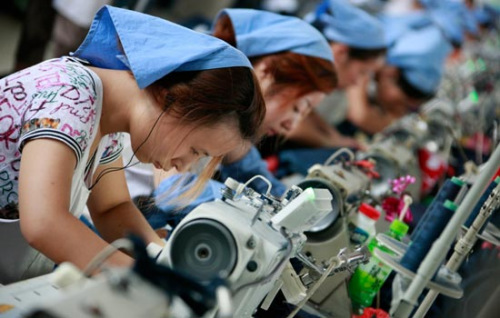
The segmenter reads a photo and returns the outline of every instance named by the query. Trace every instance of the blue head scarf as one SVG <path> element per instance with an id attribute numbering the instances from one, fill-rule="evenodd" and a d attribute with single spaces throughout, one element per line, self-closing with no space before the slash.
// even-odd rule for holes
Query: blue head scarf
<path id="1" fill-rule="evenodd" d="M 491 23 L 495 20 L 494 10 L 491 9 L 486 6 L 478 6 L 473 10 L 473 14 L 476 20 L 479 24 L 486 24 Z"/>
<path id="2" fill-rule="evenodd" d="M 420 10 L 418 11 L 414 11 L 401 15 L 396 15 L 382 14 L 378 16 L 383 25 L 385 32 L 385 37 L 387 46 L 391 46 L 400 36 L 409 30 L 414 29 L 419 29 L 429 25 L 433 23 L 429 15 L 426 11 Z"/>
<path id="3" fill-rule="evenodd" d="M 433 21 L 441 28 L 445 35 L 449 40 L 459 44 L 463 43 L 464 34 L 466 31 L 474 35 L 478 34 L 477 20 L 474 17 L 474 13 L 466 7 L 465 3 L 461 0 L 419 0 L 428 11 Z"/>
<path id="4" fill-rule="evenodd" d="M 236 37 L 236 45 L 247 57 L 251 57 L 282 52 L 289 51 L 299 54 L 321 58 L 326 60 L 333 61 L 333 56 L 330 48 L 327 42 L 321 33 L 304 21 L 295 17 L 285 16 L 265 11 L 248 9 L 223 9 L 217 16 L 214 23 L 214 27 L 221 16 L 226 15 L 230 18 Z"/>
<path id="5" fill-rule="evenodd" d="M 386 48 L 383 25 L 377 19 L 361 9 L 357 8 L 346 0 L 325 0 L 317 7 L 316 11 L 309 14 L 304 19 L 319 28 L 328 40 L 342 43 L 355 48 L 364 49 L 375 49 Z"/>
<path id="6" fill-rule="evenodd" d="M 173 71 L 191 71 L 241 66 L 251 68 L 251 64 L 244 54 L 222 41 L 211 36 L 199 33 L 188 29 L 160 18 L 132 11 L 109 6 L 103 6 L 96 15 L 85 40 L 73 55 L 87 60 L 95 66 L 110 69 L 131 70 L 140 88 L 144 88 Z"/>
<path id="7" fill-rule="evenodd" d="M 389 48 L 387 58 L 387 63 L 401 69 L 406 79 L 415 87 L 427 94 L 434 94 L 440 82 L 446 57 L 451 52 L 451 45 L 444 38 L 440 29 L 432 24 L 426 27 L 416 30 L 409 30 L 405 33 Z"/>

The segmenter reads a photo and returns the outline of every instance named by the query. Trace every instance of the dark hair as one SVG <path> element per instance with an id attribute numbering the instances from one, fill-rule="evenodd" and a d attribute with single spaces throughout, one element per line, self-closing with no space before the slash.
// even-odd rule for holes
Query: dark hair
<path id="1" fill-rule="evenodd" d="M 399 68 L 398 67 L 399 74 L 398 81 L 398 85 L 405 95 L 411 98 L 425 101 L 430 99 L 434 97 L 435 93 L 430 93 L 424 92 L 409 82 L 406 77 L 403 69 Z"/>
<path id="2" fill-rule="evenodd" d="M 387 50 L 386 48 L 366 49 L 349 46 L 349 57 L 356 60 L 366 61 L 372 59 L 377 58 L 386 54 Z"/>
<path id="3" fill-rule="evenodd" d="M 212 35 L 222 40 L 236 48 L 237 46 L 236 40 L 236 36 L 234 30 L 231 20 L 227 14 L 222 14 L 218 19 L 214 26 L 214 31 L 213 29 Z"/>
<path id="4" fill-rule="evenodd" d="M 225 120 L 234 119 L 238 124 L 240 134 L 243 139 L 254 141 L 257 137 L 257 132 L 265 116 L 265 106 L 258 82 L 252 70 L 246 67 L 231 67 L 197 71 L 173 72 L 155 82 L 151 87 L 157 99 L 164 105 L 167 112 L 184 122 L 197 123 L 201 125 L 213 125 Z"/>
<path id="5" fill-rule="evenodd" d="M 239 129 L 240 137 L 255 143 L 260 138 L 258 132 L 266 111 L 264 100 L 256 77 L 252 70 L 246 67 L 229 67 L 198 71 L 174 72 L 157 81 L 149 87 L 157 100 L 165 107 L 165 111 L 170 115 L 180 119 L 180 123 L 195 123 L 201 125 L 209 126 L 226 121 L 235 121 Z M 214 157 L 207 165 L 199 175 L 199 177 L 193 186 L 179 197 L 180 202 L 186 199 L 193 199 L 202 192 L 204 185 L 213 175 L 223 157 Z"/>

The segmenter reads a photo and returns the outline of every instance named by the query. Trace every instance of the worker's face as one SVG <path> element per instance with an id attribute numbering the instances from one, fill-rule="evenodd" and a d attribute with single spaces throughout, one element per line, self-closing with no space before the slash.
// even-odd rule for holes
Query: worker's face
<path id="1" fill-rule="evenodd" d="M 269 136 L 280 134 L 281 135 L 285 135 L 293 131 L 304 118 L 308 115 L 310 111 L 322 101 L 325 96 L 325 94 L 321 92 L 314 92 L 298 97 L 292 97 L 295 96 L 293 88 L 285 89 L 270 97 L 265 97 L 266 107 L 266 114 L 263 126 L 264 133 Z"/>
<path id="2" fill-rule="evenodd" d="M 338 79 L 338 89 L 344 89 L 350 86 L 357 84 L 360 79 L 367 76 L 371 76 L 383 66 L 385 61 L 385 58 L 381 56 L 366 60 L 360 60 L 349 57 L 349 48 L 343 44 L 333 43 L 331 47 L 334 57 L 334 63 Z"/>
<path id="3" fill-rule="evenodd" d="M 136 157 L 142 162 L 153 164 L 158 169 L 162 169 L 166 171 L 175 168 L 179 171 L 186 171 L 193 164 L 203 157 L 220 157 L 241 146 L 242 142 L 236 123 L 220 123 L 210 126 L 205 126 L 193 124 L 183 124 L 177 119 L 167 117 L 159 121 L 155 128 L 151 131 L 152 125 L 146 125 L 138 126 L 135 130 L 130 132 L 133 150 L 137 150 Z M 146 140 L 142 146 L 139 145 Z"/>
<path id="4" fill-rule="evenodd" d="M 378 104 L 388 112 L 399 117 L 411 112 L 417 111 L 423 101 L 418 99 L 414 99 L 407 96 L 402 90 L 399 85 L 399 78 L 401 75 L 399 71 L 395 66 L 385 65 L 377 73 L 376 79 L 377 81 L 377 86 L 376 99 Z"/>

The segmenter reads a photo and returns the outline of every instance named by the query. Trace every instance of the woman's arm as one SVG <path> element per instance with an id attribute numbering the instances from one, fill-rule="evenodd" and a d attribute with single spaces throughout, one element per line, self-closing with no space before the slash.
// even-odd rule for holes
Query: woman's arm
<path id="1" fill-rule="evenodd" d="M 109 242 L 126 236 L 131 233 L 138 235 L 147 243 L 154 242 L 163 247 L 164 243 L 151 227 L 138 209 L 131 200 L 126 183 L 125 175 L 123 170 L 108 173 L 100 179 L 93 189 L 87 204 L 94 224 L 104 239 Z M 94 175 L 95 178 L 104 170 L 110 168 L 119 168 L 123 166 L 121 158 L 109 164 L 99 166 Z"/>
<path id="2" fill-rule="evenodd" d="M 320 114 L 313 110 L 287 137 L 289 139 L 308 147 L 318 148 L 333 147 L 341 147 L 360 148 L 361 146 L 355 139 L 342 135 L 336 128 L 332 126 L 320 116 Z"/>
<path id="3" fill-rule="evenodd" d="M 25 238 L 31 246 L 38 250 L 56 263 L 68 261 L 81 268 L 85 267 L 91 259 L 108 245 L 104 240 L 100 238 L 69 212 L 72 177 L 76 163 L 76 158 L 74 153 L 69 147 L 58 141 L 49 139 L 37 139 L 27 142 L 24 147 L 21 161 L 19 179 L 19 205 L 21 230 Z M 133 260 L 123 253 L 116 253 L 107 261 L 115 265 L 131 265 Z"/>
<path id="4" fill-rule="evenodd" d="M 309 147 L 330 147 L 336 136 L 338 136 L 338 132 L 321 117 L 316 111 L 312 110 L 306 118 L 288 135 L 288 139 L 292 140 Z"/>
<path id="5" fill-rule="evenodd" d="M 391 123 L 395 119 L 390 114 L 386 112 L 381 108 L 370 104 L 367 91 L 367 82 L 362 82 L 346 89 L 346 94 L 348 101 L 348 106 L 347 119 L 362 130 L 370 134 L 374 134 L 381 131 Z"/>

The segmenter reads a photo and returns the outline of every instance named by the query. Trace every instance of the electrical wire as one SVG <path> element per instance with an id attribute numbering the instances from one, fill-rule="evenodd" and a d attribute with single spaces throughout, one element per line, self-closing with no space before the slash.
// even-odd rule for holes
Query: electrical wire
<path id="1" fill-rule="evenodd" d="M 131 240 L 125 238 L 121 238 L 114 241 L 108 245 L 102 250 L 91 260 L 83 271 L 84 277 L 90 277 L 92 273 L 100 267 L 109 257 L 120 249 L 123 249 L 129 251 L 133 251 L 133 244 Z"/>
<path id="2" fill-rule="evenodd" d="M 268 187 L 266 192 L 266 196 L 269 196 L 272 188 L 272 184 L 271 183 L 268 179 L 261 175 L 256 175 L 250 179 L 244 184 L 243 183 L 243 187 L 240 188 L 242 189 L 241 191 L 245 188 L 252 182 L 257 179 L 261 179 L 262 180 L 266 183 Z M 242 192 L 240 192 L 236 194 L 238 195 Z"/>
<path id="3" fill-rule="evenodd" d="M 115 167 L 107 168 L 100 172 L 96 178 L 94 182 L 89 188 L 89 190 L 91 190 L 95 187 L 102 177 L 109 173 L 119 171 L 136 165 L 140 163 L 138 162 L 131 164 L 132 161 L 136 154 L 147 141 L 152 134 L 152 133 L 154 129 L 165 112 L 166 109 L 164 109 L 155 121 L 151 129 L 145 139 L 134 151 L 131 157 L 127 163 L 127 164 L 121 167 Z"/>
<path id="4" fill-rule="evenodd" d="M 281 227 L 280 232 L 287 240 L 287 249 L 286 254 L 280 261 L 273 269 L 269 274 L 255 281 L 250 282 L 242 285 L 235 289 L 233 293 L 233 300 L 237 294 L 244 289 L 245 289 L 252 286 L 259 285 L 265 283 L 271 279 L 275 273 L 277 273 L 280 268 L 284 265 L 284 263 L 290 259 L 292 252 L 292 247 L 293 243 L 283 227 L 282 229 Z"/>
<path id="5" fill-rule="evenodd" d="M 340 148 L 331 155 L 324 163 L 325 166 L 327 166 L 331 164 L 333 160 L 337 158 L 341 153 L 345 153 L 349 155 L 349 160 L 352 161 L 355 159 L 355 155 L 354 154 L 350 149 L 346 148 Z"/>

